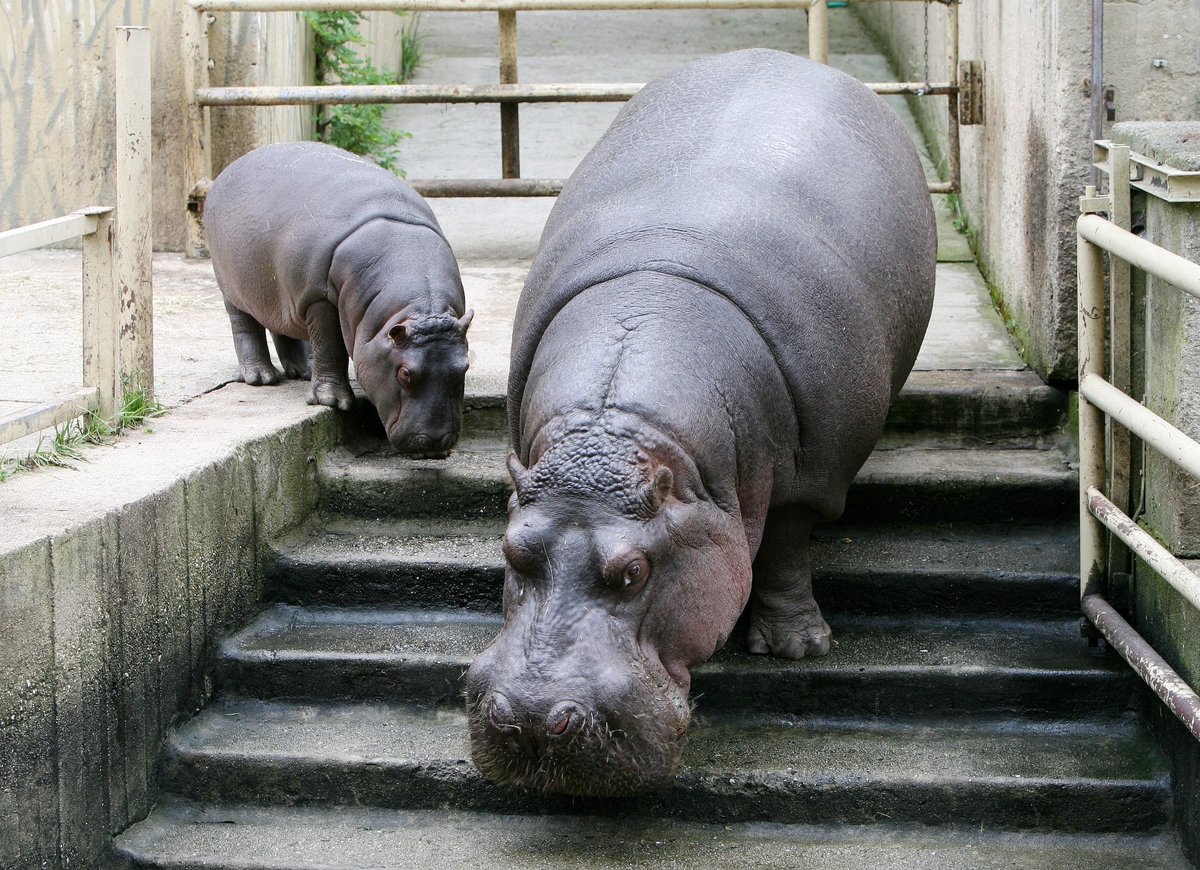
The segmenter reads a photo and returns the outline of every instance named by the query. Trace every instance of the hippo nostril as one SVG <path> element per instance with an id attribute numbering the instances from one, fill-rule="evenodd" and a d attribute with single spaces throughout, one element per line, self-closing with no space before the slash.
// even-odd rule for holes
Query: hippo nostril
<path id="1" fill-rule="evenodd" d="M 548 735 L 552 737 L 562 737 L 569 736 L 579 730 L 584 720 L 583 712 L 573 702 L 559 702 L 548 714 L 546 721 Z"/>
<path id="2" fill-rule="evenodd" d="M 414 437 L 412 440 L 413 445 L 420 451 L 426 451 L 430 449 L 431 444 L 431 440 L 428 435 L 421 434 Z"/>
<path id="3" fill-rule="evenodd" d="M 438 445 L 439 449 L 444 450 L 449 450 L 454 446 L 458 439 L 458 432 L 450 432 L 439 440 Z"/>
<path id="4" fill-rule="evenodd" d="M 502 694 L 493 694 L 488 705 L 488 717 L 492 726 L 498 730 L 507 732 L 516 729 L 515 715 L 511 706 L 507 699 Z"/>

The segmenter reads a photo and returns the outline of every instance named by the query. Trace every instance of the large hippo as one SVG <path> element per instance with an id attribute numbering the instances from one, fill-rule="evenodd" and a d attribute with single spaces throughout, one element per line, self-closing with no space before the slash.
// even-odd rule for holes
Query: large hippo
<path id="1" fill-rule="evenodd" d="M 215 179 L 205 203 L 204 222 L 215 273 L 230 319 L 241 379 L 253 385 L 276 384 L 282 377 L 271 361 L 263 328 L 271 332 L 284 376 L 312 379 L 308 402 L 349 410 L 354 397 L 348 377 L 348 360 L 354 359 L 356 378 L 380 415 L 390 442 L 407 456 L 440 458 L 447 455 L 459 437 L 467 356 L 466 332 L 473 314 L 467 310 L 457 262 L 429 206 L 407 183 L 364 159 L 324 143 L 300 142 L 264 146 L 234 161 Z"/>
<path id="2" fill-rule="evenodd" d="M 497 781 L 574 794 L 617 795 L 664 788 L 675 775 L 689 718 L 690 669 L 720 649 L 750 599 L 748 649 L 790 659 L 827 653 L 831 634 L 810 589 L 809 538 L 813 523 L 840 515 L 849 485 L 881 434 L 887 410 L 913 365 L 928 322 L 934 288 L 935 228 L 925 176 L 902 122 L 874 93 L 837 70 L 783 53 L 754 49 L 693 62 L 645 87 L 626 107 L 571 177 L 549 218 L 515 317 L 509 396 L 514 491 L 503 547 L 506 562 L 503 629 L 466 674 L 472 755 L 479 769 Z"/>

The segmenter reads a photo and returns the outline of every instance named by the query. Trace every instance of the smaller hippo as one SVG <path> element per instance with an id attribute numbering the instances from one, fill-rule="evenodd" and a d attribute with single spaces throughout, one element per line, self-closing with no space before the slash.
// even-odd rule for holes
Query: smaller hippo
<path id="1" fill-rule="evenodd" d="M 412 458 L 445 458 L 460 436 L 465 373 L 468 367 L 466 333 L 474 312 L 467 310 L 457 261 L 427 203 L 406 182 L 356 155 L 322 143 L 296 142 L 264 146 L 234 161 L 215 180 L 205 202 L 204 222 L 215 274 L 231 323 L 241 380 L 253 385 L 277 384 L 283 377 L 312 379 L 307 402 L 348 410 L 354 398 L 348 376 L 348 361 L 353 358 L 357 380 L 378 412 L 392 446 Z M 283 372 L 271 363 L 264 330 L 270 330 Z"/>

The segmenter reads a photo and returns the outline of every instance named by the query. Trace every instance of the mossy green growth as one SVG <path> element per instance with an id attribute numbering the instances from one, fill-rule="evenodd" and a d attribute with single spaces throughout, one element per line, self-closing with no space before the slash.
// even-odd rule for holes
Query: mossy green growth
<path id="1" fill-rule="evenodd" d="M 351 85 L 381 85 L 400 84 L 411 80 L 421 62 L 418 16 L 412 16 L 402 29 L 401 39 L 402 53 L 400 70 L 393 72 L 378 69 L 356 49 L 368 45 L 358 29 L 364 14 L 359 12 L 305 12 L 304 17 L 314 34 L 315 75 L 318 82 Z M 316 114 L 317 139 L 367 157 L 382 167 L 403 176 L 404 172 L 398 168 L 393 148 L 403 139 L 412 137 L 410 133 L 388 129 L 384 123 L 385 105 L 319 105 Z"/>
<path id="2" fill-rule="evenodd" d="M 126 393 L 113 425 L 106 422 L 93 411 L 54 428 L 53 435 L 43 436 L 35 449 L 24 457 L 0 458 L 0 483 L 17 473 L 48 467 L 70 467 L 73 462 L 87 461 L 81 448 L 90 444 L 104 444 L 125 430 L 137 428 L 151 418 L 161 415 L 166 409 L 141 389 Z"/>

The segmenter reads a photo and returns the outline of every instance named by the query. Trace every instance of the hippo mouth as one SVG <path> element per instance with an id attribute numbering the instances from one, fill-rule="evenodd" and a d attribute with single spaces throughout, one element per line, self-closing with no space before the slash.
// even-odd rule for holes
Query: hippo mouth
<path id="1" fill-rule="evenodd" d="M 615 721 L 593 712 L 582 716 L 580 721 L 559 736 L 542 721 L 532 719 L 498 725 L 488 713 L 491 697 L 471 699 L 468 709 L 472 759 L 481 772 L 499 784 L 521 786 L 546 792 L 593 797 L 631 796 L 668 789 L 676 775 L 683 751 L 689 716 L 681 720 L 667 707 L 631 717 L 629 723 Z"/>

